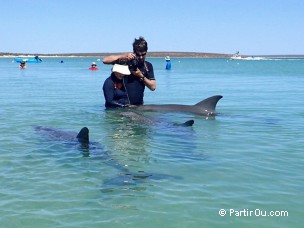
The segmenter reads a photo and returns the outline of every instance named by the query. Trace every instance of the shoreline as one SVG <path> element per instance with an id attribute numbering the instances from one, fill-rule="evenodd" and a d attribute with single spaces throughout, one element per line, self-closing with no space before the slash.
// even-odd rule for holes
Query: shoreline
<path id="1" fill-rule="evenodd" d="M 32 58 L 36 56 L 38 56 L 41 58 L 81 58 L 99 58 L 110 55 L 115 55 L 124 53 L 126 52 L 108 53 L 76 53 L 54 54 L 47 54 L 13 53 L 2 53 L 4 52 L 0 53 L 0 58 Z M 170 58 L 230 58 L 234 55 L 232 54 L 225 54 L 211 53 L 189 52 L 148 52 L 147 55 L 148 58 L 165 58 L 166 56 L 170 56 Z M 274 58 L 304 58 L 304 55 L 242 55 L 242 57 L 253 57 Z"/>

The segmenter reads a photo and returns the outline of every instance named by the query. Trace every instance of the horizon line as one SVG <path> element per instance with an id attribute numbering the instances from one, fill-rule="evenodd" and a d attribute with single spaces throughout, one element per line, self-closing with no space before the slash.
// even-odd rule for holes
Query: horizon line
<path id="1" fill-rule="evenodd" d="M 199 57 L 203 58 L 210 57 L 230 57 L 234 54 L 219 53 L 197 52 L 174 51 L 150 51 L 152 52 L 147 52 L 147 57 L 162 57 L 166 56 L 177 57 Z M 18 53 L 10 52 L 0 52 L 0 56 L 23 56 L 21 55 L 30 56 L 30 55 L 37 56 L 72 56 L 85 56 L 90 57 L 105 56 L 107 55 L 129 53 L 127 52 L 85 52 L 58 53 L 47 53 L 49 54 L 43 53 L 26 53 L 22 52 Z M 248 57 L 252 56 L 257 57 L 257 56 L 264 57 L 269 57 L 273 56 L 278 57 L 304 57 L 304 54 L 269 54 L 253 55 L 249 55 L 245 54 L 247 55 L 240 55 L 243 56 Z"/>

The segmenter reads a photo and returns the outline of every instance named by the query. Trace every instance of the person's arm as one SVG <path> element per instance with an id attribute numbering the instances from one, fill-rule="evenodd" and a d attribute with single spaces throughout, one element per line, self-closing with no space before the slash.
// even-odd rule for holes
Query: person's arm
<path id="1" fill-rule="evenodd" d="M 156 89 L 156 81 L 154 80 L 149 79 L 145 77 L 142 79 L 142 80 L 145 85 L 152 91 L 155 91 Z"/>
<path id="2" fill-rule="evenodd" d="M 112 55 L 104 57 L 102 61 L 103 61 L 104 64 L 115 64 L 118 59 L 124 59 L 128 61 L 134 59 L 136 56 L 132 53 L 126 53 L 128 54 Z"/>
<path id="3" fill-rule="evenodd" d="M 152 91 L 155 91 L 156 87 L 156 81 L 154 80 L 149 79 L 143 75 L 143 74 L 137 67 L 137 70 L 136 71 L 132 71 L 132 74 L 137 77 L 139 77 L 139 78 L 145 85 L 146 86 Z"/>

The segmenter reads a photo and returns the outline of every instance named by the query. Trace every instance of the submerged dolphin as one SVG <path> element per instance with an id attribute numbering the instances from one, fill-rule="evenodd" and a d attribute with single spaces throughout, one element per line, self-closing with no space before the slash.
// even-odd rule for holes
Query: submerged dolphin
<path id="1" fill-rule="evenodd" d="M 102 145 L 96 142 L 89 142 L 89 130 L 87 127 L 83 127 L 79 132 L 80 133 L 74 132 L 66 131 L 54 128 L 41 126 L 34 126 L 34 129 L 39 132 L 51 139 L 66 144 L 74 146 L 80 146 L 79 148 L 83 155 L 87 157 L 92 153 L 103 158 L 104 163 L 117 169 L 123 172 L 129 172 L 127 168 L 123 165 L 115 161 L 111 156 L 108 151 L 104 149 Z"/>
<path id="2" fill-rule="evenodd" d="M 35 130 L 38 131 L 43 132 L 50 137 L 56 139 L 63 141 L 70 142 L 74 142 L 72 141 L 78 142 L 82 144 L 89 144 L 89 130 L 87 127 L 83 127 L 79 132 L 78 134 L 74 134 L 76 133 L 74 132 L 65 131 L 53 128 L 40 126 L 34 126 Z"/>
<path id="3" fill-rule="evenodd" d="M 127 166 L 121 164 L 113 159 L 109 152 L 104 149 L 99 143 L 95 142 L 89 142 L 89 130 L 87 127 L 83 127 L 78 133 L 66 131 L 61 130 L 53 128 L 40 126 L 34 126 L 35 130 L 55 140 L 65 143 L 75 145 L 80 145 L 82 149 L 86 149 L 83 151 L 85 156 L 89 156 L 87 155 L 94 150 L 98 150 L 99 154 L 102 155 L 103 159 L 106 164 L 111 166 L 117 169 L 121 172 L 118 177 L 112 178 L 106 181 L 106 184 L 110 183 L 121 184 L 134 184 L 134 181 L 147 178 L 152 179 L 162 179 L 166 178 L 180 179 L 180 177 L 162 174 L 152 173 L 146 173 L 141 171 L 137 173 L 131 173 L 127 167 Z"/>
<path id="4" fill-rule="evenodd" d="M 163 123 L 163 121 L 155 120 L 144 115 L 129 111 L 125 112 L 120 113 L 120 115 L 127 118 L 131 120 L 139 123 L 150 124 L 154 124 Z M 187 127 L 191 126 L 194 124 L 194 120 L 189 120 L 183 123 L 172 123 L 166 122 L 165 124 L 176 126 L 180 126 Z"/>
<path id="5" fill-rule="evenodd" d="M 216 95 L 201 101 L 198 103 L 194 105 L 190 105 L 172 104 L 162 104 L 158 105 L 154 104 L 148 105 L 144 105 L 136 107 L 137 110 L 146 111 L 158 111 L 177 112 L 181 112 L 192 113 L 200 115 L 208 116 L 212 116 L 216 115 L 215 110 L 217 103 L 223 96 L 220 95 Z"/>

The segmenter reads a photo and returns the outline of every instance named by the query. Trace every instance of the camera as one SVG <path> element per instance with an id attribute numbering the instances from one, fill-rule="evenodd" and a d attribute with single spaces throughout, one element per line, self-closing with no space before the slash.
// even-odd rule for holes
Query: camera
<path id="1" fill-rule="evenodd" d="M 139 62 L 137 58 L 135 58 L 131 60 L 121 59 L 118 60 L 118 64 L 123 65 L 128 65 L 129 69 L 132 71 L 136 71 L 137 67 L 138 69 Z"/>
<path id="2" fill-rule="evenodd" d="M 132 71 L 136 71 L 136 70 L 138 67 L 139 63 L 137 58 L 131 60 L 129 60 L 127 64 L 130 70 Z"/>

